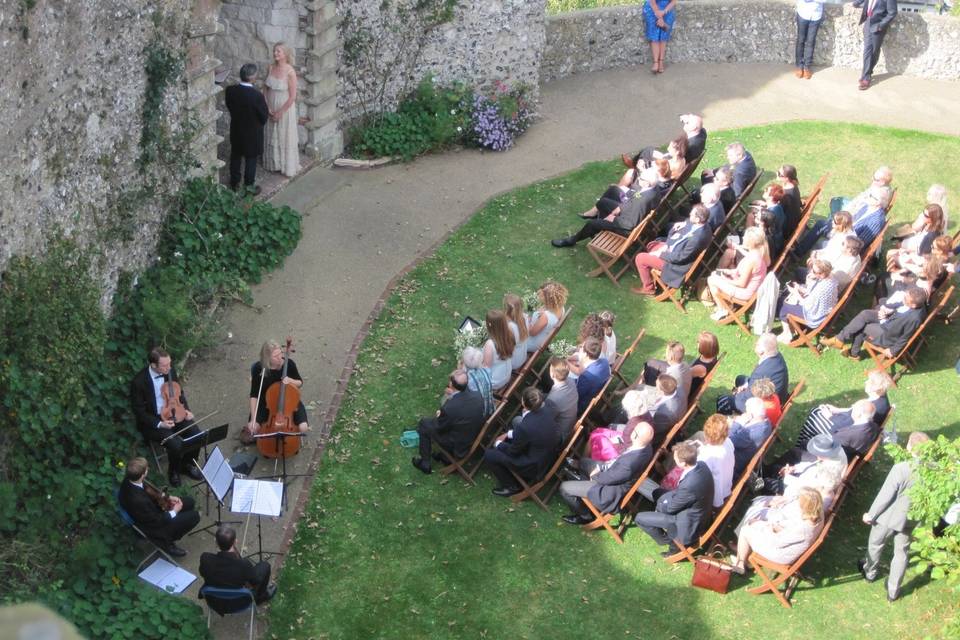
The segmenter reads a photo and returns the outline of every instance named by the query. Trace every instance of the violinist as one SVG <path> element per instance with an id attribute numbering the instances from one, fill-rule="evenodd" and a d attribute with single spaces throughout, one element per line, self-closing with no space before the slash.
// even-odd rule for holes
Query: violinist
<path id="1" fill-rule="evenodd" d="M 180 485 L 180 472 L 185 472 L 196 481 L 202 478 L 195 461 L 200 445 L 185 449 L 183 439 L 200 432 L 192 423 L 194 416 L 188 407 L 185 394 L 179 384 L 168 353 L 160 347 L 155 347 L 148 352 L 148 366 L 136 374 L 132 381 L 130 390 L 132 407 L 138 429 L 146 439 L 156 442 L 163 442 L 168 456 L 168 475 L 170 484 L 175 487 Z"/>
<path id="2" fill-rule="evenodd" d="M 248 444 L 252 440 L 251 436 L 259 431 L 260 425 L 268 421 L 269 412 L 264 399 L 267 390 L 274 384 L 278 382 L 298 388 L 302 388 L 303 382 L 296 365 L 291 358 L 287 357 L 287 376 L 281 380 L 285 354 L 277 341 L 269 340 L 262 345 L 259 361 L 251 366 L 251 384 L 249 398 L 249 422 L 241 439 Z M 294 413 L 292 420 L 302 434 L 309 431 L 306 409 L 301 401 Z"/>
<path id="3" fill-rule="evenodd" d="M 183 557 L 187 552 L 174 543 L 196 527 L 200 520 L 200 515 L 194 508 L 194 498 L 187 496 L 182 498 L 166 495 L 147 482 L 148 464 L 144 457 L 136 457 L 127 462 L 125 478 L 119 490 L 119 503 L 145 535 L 172 556 Z"/>

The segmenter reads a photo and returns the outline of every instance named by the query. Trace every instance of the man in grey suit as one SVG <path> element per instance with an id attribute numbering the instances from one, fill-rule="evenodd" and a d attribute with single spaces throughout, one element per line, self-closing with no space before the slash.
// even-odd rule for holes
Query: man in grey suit
<path id="1" fill-rule="evenodd" d="M 909 460 L 894 465 L 890 470 L 879 492 L 868 511 L 863 516 L 863 522 L 871 526 L 868 542 L 866 559 L 858 561 L 858 569 L 866 581 L 871 582 L 877 579 L 880 557 L 884 546 L 891 536 L 894 538 L 892 559 L 887 584 L 887 599 L 891 602 L 898 598 L 901 584 L 906 570 L 913 523 L 908 518 L 910 503 L 909 491 L 915 480 L 915 475 L 911 467 L 913 461 Z M 914 432 L 908 440 L 907 449 L 910 453 L 920 444 L 929 440 L 928 436 L 921 432 Z"/>
<path id="2" fill-rule="evenodd" d="M 557 427 L 561 440 L 561 444 L 569 438 L 578 417 L 578 394 L 576 386 L 568 379 L 569 373 L 569 366 L 565 359 L 557 357 L 552 357 L 549 369 L 553 384 L 546 399 L 545 403 L 554 413 Z"/>
<path id="3" fill-rule="evenodd" d="M 854 0 L 853 6 L 862 9 L 859 22 L 863 27 L 863 67 L 858 86 L 859 90 L 867 90 L 870 85 L 874 68 L 878 60 L 882 43 L 887 29 L 892 21 L 896 18 L 898 11 L 897 0 Z"/>
<path id="4" fill-rule="evenodd" d="M 670 430 L 683 415 L 685 402 L 677 392 L 678 385 L 676 379 L 668 374 L 662 374 L 657 377 L 656 386 L 661 395 L 660 399 L 656 401 L 650 413 L 655 435 L 653 443 L 654 448 L 658 448 L 662 443 Z"/>

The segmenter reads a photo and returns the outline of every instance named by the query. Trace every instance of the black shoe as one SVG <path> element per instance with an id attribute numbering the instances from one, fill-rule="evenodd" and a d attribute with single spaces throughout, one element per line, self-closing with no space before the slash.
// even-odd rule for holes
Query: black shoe
<path id="1" fill-rule="evenodd" d="M 671 544 L 669 545 L 667 550 L 660 553 L 660 556 L 664 558 L 668 558 L 676 554 L 680 551 L 677 547 Z"/>
<path id="2" fill-rule="evenodd" d="M 565 523 L 573 525 L 583 525 L 588 523 L 592 521 L 591 519 L 575 514 L 569 514 L 562 517 L 562 519 Z"/>
<path id="3" fill-rule="evenodd" d="M 168 475 L 168 479 L 171 486 L 175 487 L 179 487 L 181 485 L 181 481 L 180 474 L 176 471 L 171 470 Z"/>
<path id="4" fill-rule="evenodd" d="M 164 548 L 165 552 L 171 556 L 176 557 L 183 557 L 187 555 L 187 551 L 181 548 L 173 543 L 171 543 Z"/>
<path id="5" fill-rule="evenodd" d="M 865 561 L 862 559 L 857 561 L 857 567 L 859 572 L 865 581 L 869 583 L 876 581 L 877 577 L 869 577 L 865 569 Z"/>
<path id="6" fill-rule="evenodd" d="M 275 583 L 272 583 L 268 585 L 264 602 L 271 600 L 275 595 L 277 591 L 277 587 Z"/>
<path id="7" fill-rule="evenodd" d="M 565 238 L 557 239 L 551 241 L 552 246 L 559 248 L 572 247 L 577 243 L 570 237 Z"/>
<path id="8" fill-rule="evenodd" d="M 423 460 L 419 457 L 415 457 L 411 459 L 412 465 L 416 468 L 423 473 L 428 475 L 432 473 L 432 468 L 430 463 Z"/>
<path id="9" fill-rule="evenodd" d="M 499 487 L 492 490 L 493 495 L 500 497 L 509 497 L 515 495 L 521 491 L 518 487 L 507 487 L 499 488 Z"/>
<path id="10" fill-rule="evenodd" d="M 198 481 L 202 480 L 203 476 L 199 468 L 195 466 L 192 466 L 187 469 L 187 473 L 192 480 Z"/>
<path id="11" fill-rule="evenodd" d="M 432 454 L 433 460 L 445 465 L 451 464 L 451 460 L 448 459 L 447 456 L 439 452 L 437 452 Z"/>
<path id="12" fill-rule="evenodd" d="M 564 467 L 563 471 L 565 476 L 569 479 L 575 481 L 584 481 L 589 479 L 586 475 L 579 470 L 568 467 Z"/>

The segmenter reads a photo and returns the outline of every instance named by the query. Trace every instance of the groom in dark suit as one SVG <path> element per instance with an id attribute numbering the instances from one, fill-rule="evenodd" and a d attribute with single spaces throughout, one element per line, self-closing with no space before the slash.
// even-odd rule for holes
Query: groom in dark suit
<path id="1" fill-rule="evenodd" d="M 874 68 L 878 60 L 882 43 L 887 29 L 896 16 L 898 11 L 897 0 L 854 0 L 853 7 L 862 8 L 859 22 L 863 27 L 863 67 L 858 87 L 861 91 L 869 88 Z"/>
<path id="2" fill-rule="evenodd" d="M 231 116 L 230 129 L 231 154 L 230 159 L 230 187 L 234 190 L 239 189 L 241 160 L 245 163 L 243 175 L 244 186 L 256 195 L 260 192 L 260 187 L 255 185 L 256 165 L 264 147 L 264 127 L 268 119 L 269 111 L 263 94 L 253 86 L 258 70 L 255 64 L 249 63 L 243 65 L 240 70 L 240 82 L 227 88 L 225 92 L 225 104 Z"/>

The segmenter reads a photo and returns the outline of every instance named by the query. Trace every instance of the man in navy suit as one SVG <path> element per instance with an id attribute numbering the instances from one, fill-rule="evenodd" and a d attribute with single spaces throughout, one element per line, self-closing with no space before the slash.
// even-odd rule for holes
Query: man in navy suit
<path id="1" fill-rule="evenodd" d="M 898 11 L 897 0 L 854 0 L 853 7 L 862 7 L 859 23 L 863 26 L 863 67 L 858 86 L 860 90 L 867 90 L 870 85 L 874 68 L 878 60 L 883 40 L 887 29 L 896 16 Z"/>
<path id="2" fill-rule="evenodd" d="M 709 211 L 703 204 L 697 204 L 691 210 L 687 223 L 678 223 L 667 238 L 659 238 L 646 246 L 647 252 L 639 253 L 635 258 L 635 264 L 643 286 L 630 289 L 634 293 L 644 295 L 654 295 L 656 291 L 650 273 L 651 269 L 656 269 L 661 271 L 663 281 L 670 287 L 677 288 L 681 286 L 686 275 L 692 264 L 709 243 L 712 237 L 711 227 L 706 224 L 709 216 Z"/>
<path id="3" fill-rule="evenodd" d="M 746 400 L 752 397 L 751 387 L 754 381 L 764 378 L 768 378 L 774 383 L 778 397 L 783 404 L 789 396 L 789 377 L 787 365 L 783 357 L 779 352 L 778 343 L 775 335 L 771 333 L 765 333 L 758 338 L 755 347 L 755 352 L 759 360 L 757 365 L 750 376 L 738 375 L 735 381 L 736 386 L 733 390 L 733 394 L 721 396 L 717 401 L 717 412 L 726 415 L 731 415 L 735 413 L 744 413 Z"/>
<path id="4" fill-rule="evenodd" d="M 735 195 L 738 199 L 756 175 L 757 171 L 754 159 L 741 142 L 734 142 L 726 146 L 726 154 L 728 162 L 727 168 L 731 171 L 733 179 L 732 187 Z M 717 169 L 704 171 L 701 176 L 701 183 L 707 183 L 712 182 L 716 173 Z"/>
<path id="5" fill-rule="evenodd" d="M 714 488 L 713 477 L 707 464 L 697 461 L 697 447 L 691 442 L 681 442 L 673 447 L 674 460 L 683 471 L 676 489 L 672 491 L 665 491 L 648 479 L 640 488 L 641 493 L 656 504 L 656 511 L 639 513 L 635 518 L 635 523 L 660 545 L 669 545 L 668 550 L 660 554 L 666 558 L 679 550 L 672 542 L 676 539 L 686 546 L 694 544 L 711 514 Z"/>
<path id="6" fill-rule="evenodd" d="M 256 167 L 259 156 L 263 154 L 264 142 L 263 130 L 270 114 L 263 94 L 253 86 L 258 70 L 255 64 L 249 63 L 243 65 L 240 70 L 240 82 L 225 89 L 225 100 L 226 106 L 231 115 L 230 132 L 231 153 L 230 158 L 230 188 L 236 191 L 239 187 L 241 178 L 240 167 L 244 163 L 243 183 L 246 189 L 252 190 L 254 195 L 259 194 L 259 187 L 255 186 Z"/>
<path id="7" fill-rule="evenodd" d="M 508 497 L 517 493 L 521 490 L 511 471 L 528 481 L 536 481 L 541 478 L 557 455 L 558 435 L 554 413 L 550 408 L 544 407 L 544 397 L 541 391 L 534 387 L 527 387 L 521 395 L 522 419 L 519 425 L 502 436 L 484 453 L 484 461 L 498 481 L 498 486 L 492 490 L 495 496 Z"/>
<path id="8" fill-rule="evenodd" d="M 582 370 L 576 381 L 578 400 L 577 408 L 578 414 L 582 413 L 607 382 L 612 374 L 609 363 L 605 357 L 601 357 L 602 347 L 601 341 L 593 336 L 584 340 L 583 351 L 587 364 Z"/>

